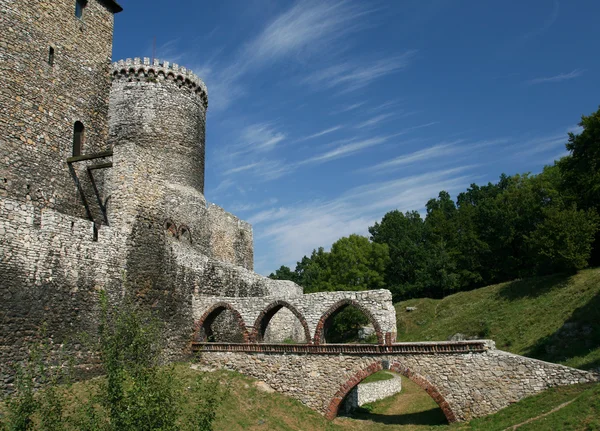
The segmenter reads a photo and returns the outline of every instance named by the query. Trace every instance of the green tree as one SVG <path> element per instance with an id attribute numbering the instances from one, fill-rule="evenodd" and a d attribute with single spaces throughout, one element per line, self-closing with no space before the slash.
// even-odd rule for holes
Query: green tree
<path id="1" fill-rule="evenodd" d="M 571 201 L 577 203 L 577 207 L 584 210 L 593 209 L 600 214 L 600 109 L 588 116 L 583 116 L 579 124 L 583 129 L 580 134 L 569 133 L 566 147 L 570 154 L 557 162 L 562 175 L 562 191 L 565 197 Z M 594 266 L 600 264 L 600 232 L 596 232 L 591 261 Z"/>
<path id="2" fill-rule="evenodd" d="M 330 284 L 331 272 L 329 261 L 329 253 L 325 251 L 323 247 L 320 247 L 313 251 L 310 257 L 304 256 L 301 261 L 297 263 L 295 271 L 298 282 L 304 288 L 305 293 L 333 290 Z"/>
<path id="3" fill-rule="evenodd" d="M 573 272 L 586 267 L 591 253 L 594 236 L 598 229 L 600 219 L 594 210 L 577 210 L 574 204 L 571 208 L 561 209 L 557 207 L 550 207 L 544 211 L 545 218 L 528 237 L 529 243 L 535 257 L 535 269 L 540 274 L 556 272 Z"/>
<path id="4" fill-rule="evenodd" d="M 372 242 L 364 236 L 353 234 L 348 237 L 341 238 L 332 245 L 329 260 L 331 275 L 329 284 L 333 290 L 366 290 L 383 288 L 385 284 L 384 276 L 386 268 L 390 261 L 387 245 Z"/>
<path id="5" fill-rule="evenodd" d="M 368 228 L 372 242 L 379 244 L 388 244 L 390 261 L 385 272 L 387 288 L 391 290 L 395 301 L 411 296 L 410 292 L 415 289 L 415 284 L 418 272 L 424 269 L 426 252 L 425 248 L 424 223 L 419 213 L 415 211 L 403 213 L 396 209 L 385 214 L 381 221 Z"/>
<path id="6" fill-rule="evenodd" d="M 291 270 L 288 266 L 283 265 L 268 277 L 275 280 L 287 280 L 295 282 L 299 284 L 299 280 L 296 272 Z"/>

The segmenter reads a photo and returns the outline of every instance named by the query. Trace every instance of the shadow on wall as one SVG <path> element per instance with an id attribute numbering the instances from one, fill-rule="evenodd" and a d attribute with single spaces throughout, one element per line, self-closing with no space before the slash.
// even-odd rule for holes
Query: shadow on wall
<path id="1" fill-rule="evenodd" d="M 585 305 L 575 310 L 566 322 L 554 333 L 541 339 L 524 354 L 531 357 L 551 362 L 563 362 L 573 358 L 582 357 L 581 361 L 574 365 L 579 368 L 588 370 L 600 368 L 600 323 L 600 291 Z M 585 357 L 594 351 L 590 358 Z"/>

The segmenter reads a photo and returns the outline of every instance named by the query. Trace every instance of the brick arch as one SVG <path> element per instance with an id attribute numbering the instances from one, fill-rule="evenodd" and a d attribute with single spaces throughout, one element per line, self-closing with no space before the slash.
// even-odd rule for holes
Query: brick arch
<path id="1" fill-rule="evenodd" d="M 192 340 L 196 341 L 202 328 L 208 323 L 207 329 L 209 328 L 213 321 L 220 315 L 222 311 L 227 310 L 231 311 L 236 318 L 241 333 L 244 341 L 247 343 L 249 338 L 248 331 L 241 315 L 231 304 L 223 302 L 218 302 L 211 306 L 194 325 L 193 337 Z"/>
<path id="2" fill-rule="evenodd" d="M 251 341 L 256 342 L 262 341 L 263 333 L 271 319 L 280 309 L 285 307 L 293 313 L 303 326 L 305 337 L 307 344 L 311 344 L 311 337 L 309 328 L 305 318 L 295 307 L 286 301 L 281 300 L 277 300 L 268 305 L 259 315 L 255 321 L 253 331 L 250 337 Z M 262 325 L 266 318 L 267 319 L 263 329 Z"/>
<path id="3" fill-rule="evenodd" d="M 361 305 L 358 301 L 346 298 L 339 301 L 332 305 L 321 317 L 316 327 L 314 339 L 314 344 L 320 344 L 324 337 L 325 321 L 344 306 L 353 306 L 362 312 L 369 320 L 373 324 L 378 340 L 378 344 L 383 345 L 385 344 L 383 333 L 379 323 L 368 309 Z"/>
<path id="4" fill-rule="evenodd" d="M 424 377 L 414 372 L 408 368 L 397 362 L 390 363 L 389 369 L 408 378 L 428 393 L 441 409 L 449 423 L 456 422 L 457 419 L 449 404 L 434 385 Z M 383 361 L 377 361 L 357 373 L 341 386 L 334 396 L 327 407 L 325 414 L 327 419 L 332 420 L 337 416 L 341 403 L 349 392 L 357 385 L 368 376 L 384 369 Z"/>

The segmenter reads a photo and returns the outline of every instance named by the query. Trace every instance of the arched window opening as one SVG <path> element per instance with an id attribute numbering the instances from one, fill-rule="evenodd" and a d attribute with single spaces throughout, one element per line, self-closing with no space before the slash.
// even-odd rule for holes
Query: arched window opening
<path id="1" fill-rule="evenodd" d="M 171 236 L 176 237 L 178 236 L 177 232 L 177 228 L 175 224 L 175 223 L 170 220 L 166 220 L 164 223 L 164 228 L 167 234 Z"/>
<path id="2" fill-rule="evenodd" d="M 178 236 L 180 240 L 187 242 L 191 244 L 192 240 L 190 229 L 186 226 L 184 225 L 179 227 L 179 234 Z"/>
<path id="3" fill-rule="evenodd" d="M 74 123 L 73 144 L 73 156 L 78 156 L 82 154 L 82 152 L 84 141 L 84 127 L 83 122 L 77 121 Z"/>
<path id="4" fill-rule="evenodd" d="M 85 8 L 87 4 L 87 0 L 76 0 L 75 9 L 75 15 L 77 18 L 81 18 L 83 13 L 83 9 Z"/>
<path id="5" fill-rule="evenodd" d="M 384 343 L 383 335 L 380 327 L 377 321 L 372 317 L 368 311 L 360 306 L 356 301 L 348 300 L 342 300 L 331 307 L 321 318 L 317 326 L 315 337 L 315 343 L 319 344 L 332 343 Z"/>
<path id="6" fill-rule="evenodd" d="M 264 310 L 258 318 L 255 324 L 255 341 L 259 342 L 269 343 L 310 344 L 310 333 L 304 317 L 294 308 L 290 305 L 286 303 L 277 303 Z"/>
<path id="7" fill-rule="evenodd" d="M 53 47 L 49 47 L 48 64 L 51 66 L 55 65 L 54 64 L 54 49 Z"/>
<path id="8" fill-rule="evenodd" d="M 201 321 L 195 336 L 195 341 L 204 342 L 241 343 L 247 342 L 247 335 L 245 326 L 239 313 L 225 305 L 220 305 L 209 311 Z"/>

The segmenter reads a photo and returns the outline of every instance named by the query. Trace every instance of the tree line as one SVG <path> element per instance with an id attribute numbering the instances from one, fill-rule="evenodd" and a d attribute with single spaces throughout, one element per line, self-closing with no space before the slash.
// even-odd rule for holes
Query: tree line
<path id="1" fill-rule="evenodd" d="M 498 182 L 480 186 L 473 184 L 453 200 L 445 190 L 426 203 L 424 217 L 417 211 L 390 211 L 378 222 L 368 228 L 369 238 L 355 234 L 341 238 L 327 251 L 320 247 L 301 259 L 293 270 L 284 265 L 269 276 L 274 279 L 292 280 L 305 288 L 305 292 L 386 288 L 391 290 L 395 301 L 416 297 L 442 297 L 461 290 L 467 290 L 528 276 L 574 272 L 589 265 L 600 265 L 600 109 L 580 121 L 581 133 L 569 133 L 566 147 L 569 154 L 543 169 L 539 174 L 500 175 Z"/>

